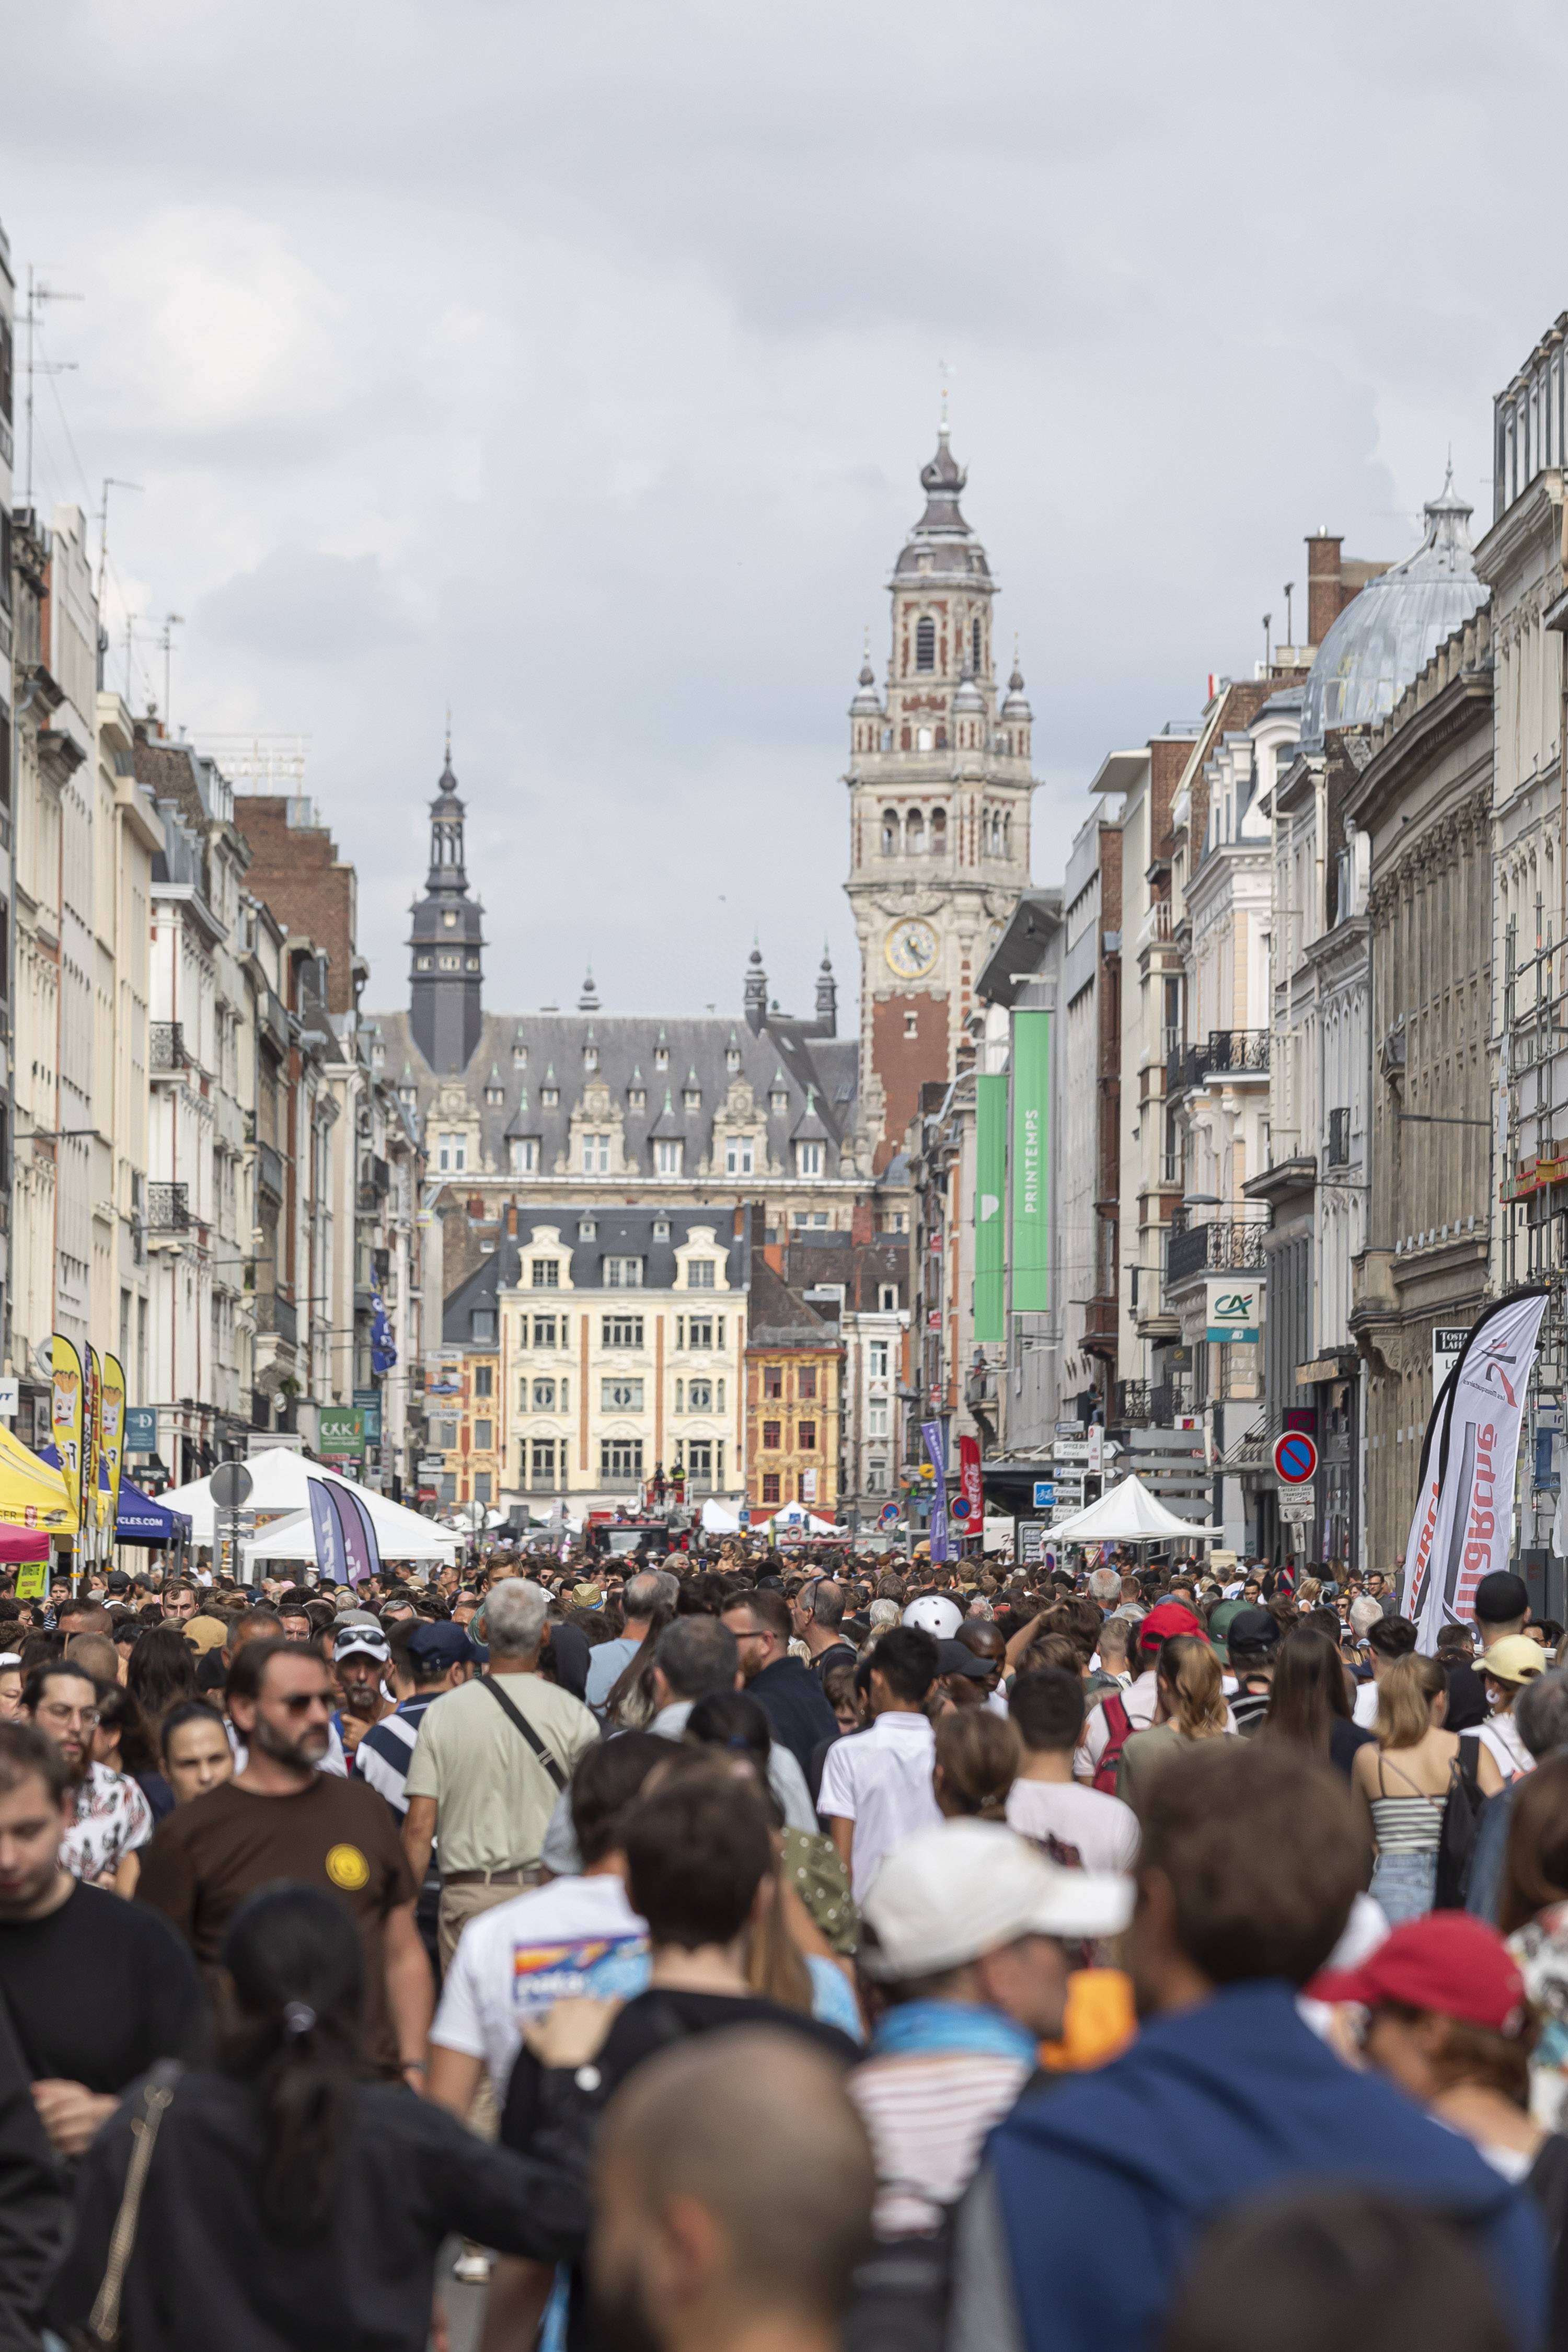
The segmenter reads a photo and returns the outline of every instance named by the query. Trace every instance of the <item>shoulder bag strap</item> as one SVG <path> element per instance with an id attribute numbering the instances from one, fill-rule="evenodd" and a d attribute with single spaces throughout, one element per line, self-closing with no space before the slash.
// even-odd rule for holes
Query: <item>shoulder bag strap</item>
<path id="1" fill-rule="evenodd" d="M 489 1690 L 528 1744 L 551 1778 L 558 1791 L 565 1792 L 568 1783 L 560 1763 L 524 1716 L 500 1687 L 499 1682 L 488 1675 L 481 1677 L 481 1685 Z"/>
<path id="2" fill-rule="evenodd" d="M 118 2344 L 122 2292 L 136 2234 L 140 2206 L 163 2115 L 169 2105 L 182 2068 L 177 2062 L 163 2061 L 152 2070 L 143 2090 L 141 2114 L 132 2124 L 133 2145 L 121 2199 L 110 2240 L 104 2276 L 88 2321 L 87 2340 L 90 2346 L 108 2347 Z"/>

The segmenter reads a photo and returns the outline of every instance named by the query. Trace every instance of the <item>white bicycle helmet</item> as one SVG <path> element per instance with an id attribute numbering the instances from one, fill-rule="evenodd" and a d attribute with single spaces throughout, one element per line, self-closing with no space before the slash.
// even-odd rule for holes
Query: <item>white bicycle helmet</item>
<path id="1" fill-rule="evenodd" d="M 963 1612 L 953 1600 L 944 1595 L 932 1593 L 920 1596 L 904 1609 L 901 1622 L 906 1626 L 914 1626 L 928 1632 L 940 1641 L 953 1640 L 964 1620 Z"/>

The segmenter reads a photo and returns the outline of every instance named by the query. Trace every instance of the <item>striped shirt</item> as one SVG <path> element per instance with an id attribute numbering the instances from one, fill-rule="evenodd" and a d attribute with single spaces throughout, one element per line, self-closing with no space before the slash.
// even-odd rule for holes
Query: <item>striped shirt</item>
<path id="1" fill-rule="evenodd" d="M 357 1775 L 384 1798 L 400 1821 L 406 1816 L 409 1804 L 405 1785 L 423 1717 L 441 1692 L 414 1696 L 401 1703 L 394 1714 L 381 1719 L 362 1736 L 355 1756 Z"/>
<path id="2" fill-rule="evenodd" d="M 945 2209 L 961 2199 L 978 2165 L 985 2136 L 1016 2101 L 1029 2073 L 1026 2065 L 1005 2055 L 957 2053 L 867 2058 L 847 2078 L 847 2087 L 871 2140 L 878 2180 L 874 2226 L 879 2238 L 893 2238 L 931 2231 L 940 2225 Z"/>

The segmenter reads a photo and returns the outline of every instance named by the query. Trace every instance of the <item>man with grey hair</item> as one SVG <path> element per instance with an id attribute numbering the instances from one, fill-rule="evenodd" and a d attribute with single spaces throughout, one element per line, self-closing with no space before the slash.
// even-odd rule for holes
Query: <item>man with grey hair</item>
<path id="1" fill-rule="evenodd" d="M 584 1695 L 587 1705 L 600 1717 L 615 1684 L 648 1636 L 657 1610 L 666 1602 L 672 1609 L 679 1591 L 678 1579 L 655 1570 L 645 1570 L 628 1579 L 623 1592 L 623 1631 L 620 1636 L 595 1646 L 591 1654 Z M 675 1588 L 668 1595 L 665 1587 Z"/>
<path id="2" fill-rule="evenodd" d="M 1087 1582 L 1088 1596 L 1107 1614 L 1117 1607 L 1121 1600 L 1122 1580 L 1119 1571 L 1107 1568 L 1098 1568 L 1089 1575 Z"/>
<path id="3" fill-rule="evenodd" d="M 1502 1872 L 1508 1846 L 1513 1795 L 1527 1776 L 1522 1774 L 1483 1804 L 1472 1853 L 1466 1892 L 1466 1909 L 1497 1926 Z M 1568 1748 L 1568 1672 L 1553 1668 L 1528 1682 L 1510 1711 L 1520 1737 L 1536 1764 Z"/>
<path id="4" fill-rule="evenodd" d="M 856 1664 L 858 1653 L 845 1639 L 841 1631 L 845 1611 L 844 1589 L 826 1576 L 810 1580 L 798 1590 L 792 1605 L 792 1630 L 809 1653 L 810 1664 L 819 1681 L 833 1664 Z"/>
<path id="5" fill-rule="evenodd" d="M 405 1780 L 408 1808 L 403 1829 L 404 1845 L 417 1885 L 422 1883 L 434 1842 L 438 1844 L 441 1886 L 438 1927 L 442 1967 L 448 1964 L 466 1920 L 540 1881 L 542 1844 L 555 1804 L 582 1753 L 599 1737 L 594 1717 L 581 1702 L 537 1672 L 549 1600 L 540 1585 L 515 1577 L 493 1582 L 472 1630 L 489 1648 L 486 1675 L 440 1696 L 424 1716 Z"/>

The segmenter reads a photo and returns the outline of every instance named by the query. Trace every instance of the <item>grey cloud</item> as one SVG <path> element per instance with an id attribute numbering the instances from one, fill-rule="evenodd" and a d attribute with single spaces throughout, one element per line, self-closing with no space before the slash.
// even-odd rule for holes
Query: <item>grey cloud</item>
<path id="1" fill-rule="evenodd" d="M 413 635 L 413 623 L 390 592 L 381 563 L 373 556 L 344 558 L 311 550 L 280 548 L 250 572 L 233 578 L 204 597 L 195 608 L 192 625 L 196 635 L 187 641 L 198 654 L 203 638 L 254 655 L 263 661 L 338 663 L 346 656 L 397 646 Z"/>

